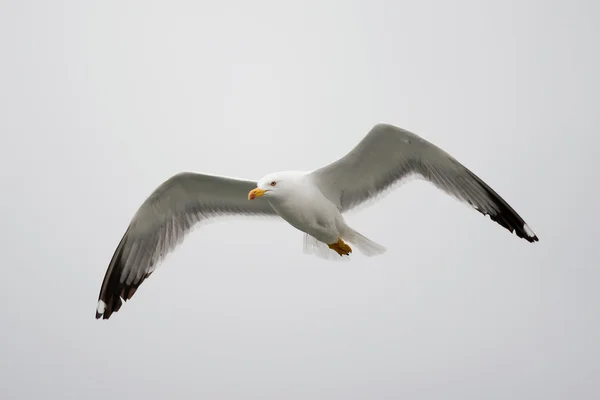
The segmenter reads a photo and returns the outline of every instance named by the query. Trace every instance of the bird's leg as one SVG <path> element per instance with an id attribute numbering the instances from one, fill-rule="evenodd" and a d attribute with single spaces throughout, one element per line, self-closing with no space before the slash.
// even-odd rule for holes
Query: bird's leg
<path id="1" fill-rule="evenodd" d="M 344 242 L 340 237 L 337 242 L 330 244 L 328 244 L 328 247 L 336 252 L 341 256 L 345 255 L 349 255 L 352 251 L 351 247 Z"/>

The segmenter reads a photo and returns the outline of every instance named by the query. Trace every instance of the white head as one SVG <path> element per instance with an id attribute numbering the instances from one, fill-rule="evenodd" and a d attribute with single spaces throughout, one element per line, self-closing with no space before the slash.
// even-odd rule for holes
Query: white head
<path id="1" fill-rule="evenodd" d="M 249 192 L 248 199 L 251 200 L 263 196 L 267 198 L 279 198 L 293 194 L 298 186 L 297 184 L 299 180 L 306 175 L 304 172 L 289 171 L 277 172 L 269 174 L 260 179 L 257 184 L 258 187 Z"/>

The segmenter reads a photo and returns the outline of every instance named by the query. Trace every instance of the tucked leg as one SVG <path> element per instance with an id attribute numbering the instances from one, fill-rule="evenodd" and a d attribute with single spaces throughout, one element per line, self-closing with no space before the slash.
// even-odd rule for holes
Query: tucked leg
<path id="1" fill-rule="evenodd" d="M 341 256 L 345 255 L 349 255 L 352 251 L 351 247 L 347 244 L 340 238 L 339 238 L 337 242 L 330 244 L 328 244 L 328 247 L 336 252 Z"/>

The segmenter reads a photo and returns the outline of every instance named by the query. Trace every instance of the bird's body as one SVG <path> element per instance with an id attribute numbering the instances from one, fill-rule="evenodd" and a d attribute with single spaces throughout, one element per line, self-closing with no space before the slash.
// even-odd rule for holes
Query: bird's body
<path id="1" fill-rule="evenodd" d="M 309 172 L 291 171 L 268 174 L 257 182 L 246 180 L 186 172 L 175 175 L 157 188 L 142 205 L 131 221 L 109 264 L 100 292 L 95 318 L 107 319 L 122 306 L 122 300 L 129 300 L 140 285 L 154 270 L 160 261 L 182 241 L 186 233 L 196 224 L 210 218 L 226 214 L 278 216 L 305 234 L 305 251 L 327 258 L 347 256 L 353 251 L 345 241 L 354 245 L 366 255 L 378 255 L 386 249 L 347 226 L 343 213 L 371 199 L 410 175 L 418 175 L 454 197 L 470 205 L 475 209 L 531 243 L 539 239 L 517 213 L 493 190 L 479 178 L 447 153 L 419 136 L 400 128 L 386 124 L 377 124 L 350 153 L 329 165 Z"/>
<path id="2" fill-rule="evenodd" d="M 345 223 L 342 215 L 336 206 L 321 193 L 315 185 L 311 184 L 311 177 L 309 173 L 297 172 L 283 172 L 268 176 L 268 179 L 276 179 L 270 177 L 277 177 L 291 188 L 286 192 L 287 196 L 277 196 L 267 199 L 274 210 L 280 217 L 299 230 L 308 234 L 320 241 L 329 244 L 337 241 L 345 227 Z"/>

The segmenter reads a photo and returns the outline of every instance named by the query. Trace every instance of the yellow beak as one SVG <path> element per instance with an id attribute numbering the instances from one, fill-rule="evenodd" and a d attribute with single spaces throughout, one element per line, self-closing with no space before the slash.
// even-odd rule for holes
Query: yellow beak
<path id="1" fill-rule="evenodd" d="M 264 195 L 266 191 L 258 188 L 256 188 L 249 192 L 248 196 L 248 200 L 253 200 L 257 197 L 260 197 Z"/>

